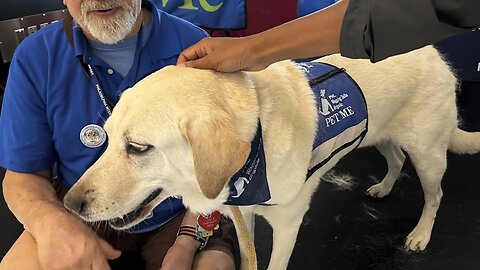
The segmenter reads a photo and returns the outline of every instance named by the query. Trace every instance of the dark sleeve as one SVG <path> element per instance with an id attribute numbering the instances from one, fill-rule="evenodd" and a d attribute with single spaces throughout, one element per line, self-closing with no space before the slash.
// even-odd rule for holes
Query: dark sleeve
<path id="1" fill-rule="evenodd" d="M 390 56 L 410 51 L 434 43 L 454 34 L 470 30 L 480 26 L 480 0 L 474 0 L 355 0 L 351 0 L 345 15 L 341 31 L 340 48 L 342 55 L 353 58 L 370 58 L 372 62 L 380 61 Z"/>

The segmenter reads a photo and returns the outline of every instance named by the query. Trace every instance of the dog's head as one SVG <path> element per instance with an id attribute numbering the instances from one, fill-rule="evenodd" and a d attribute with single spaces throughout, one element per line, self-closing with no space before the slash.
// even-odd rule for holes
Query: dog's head
<path id="1" fill-rule="evenodd" d="M 84 174 L 64 198 L 64 205 L 87 221 L 109 220 L 112 227 L 119 229 L 128 228 L 140 222 L 148 216 L 156 205 L 171 196 L 181 197 L 185 205 L 194 211 L 201 213 L 207 213 L 220 207 L 229 195 L 226 184 L 230 177 L 242 167 L 250 151 L 250 142 L 254 135 L 258 119 L 258 107 L 256 95 L 250 84 L 246 74 L 220 74 L 216 72 L 169 66 L 147 77 L 125 92 L 105 125 L 108 136 L 108 147 L 101 157 Z"/>

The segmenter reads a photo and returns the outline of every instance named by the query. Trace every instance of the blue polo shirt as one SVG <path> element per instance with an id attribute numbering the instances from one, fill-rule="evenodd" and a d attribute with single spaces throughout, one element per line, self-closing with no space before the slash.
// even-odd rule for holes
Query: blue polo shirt
<path id="1" fill-rule="evenodd" d="M 167 65 L 174 65 L 181 51 L 208 35 L 202 30 L 190 23 L 156 9 L 150 1 L 144 1 L 143 6 L 152 10 L 153 25 L 147 41 L 136 56 L 132 67 L 125 78 L 115 72 L 104 62 L 91 53 L 87 40 L 78 27 L 73 27 L 75 50 L 73 50 L 66 37 L 62 23 L 55 23 L 44 28 L 25 39 L 17 48 L 11 63 L 0 119 L 0 166 L 12 171 L 29 173 L 50 169 L 56 163 L 59 178 L 70 188 L 79 178 L 98 158 L 105 150 L 106 144 L 96 148 L 90 148 L 83 145 L 80 139 L 80 132 L 86 125 L 95 124 L 102 126 L 108 116 L 94 85 L 76 58 L 80 57 L 87 64 L 91 64 L 105 93 L 109 100 L 116 102 L 122 92 L 141 79 Z M 180 200 L 170 199 L 157 207 L 154 212 L 154 217 L 134 228 L 135 232 L 147 231 L 160 226 L 178 214 L 183 208 Z"/>

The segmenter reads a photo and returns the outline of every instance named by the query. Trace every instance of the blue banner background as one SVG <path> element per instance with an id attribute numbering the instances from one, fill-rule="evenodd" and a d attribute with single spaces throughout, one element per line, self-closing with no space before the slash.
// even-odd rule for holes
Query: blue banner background
<path id="1" fill-rule="evenodd" d="M 245 0 L 154 0 L 154 3 L 161 9 L 169 13 L 177 16 L 193 23 L 198 26 L 211 29 L 228 30 L 236 30 L 246 28 L 246 11 Z"/>

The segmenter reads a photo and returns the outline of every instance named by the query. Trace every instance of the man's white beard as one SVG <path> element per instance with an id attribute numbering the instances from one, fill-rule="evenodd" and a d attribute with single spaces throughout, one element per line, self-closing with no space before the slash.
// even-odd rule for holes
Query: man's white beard
<path id="1" fill-rule="evenodd" d="M 81 17 L 79 22 L 80 26 L 90 33 L 94 38 L 103 43 L 108 44 L 115 44 L 124 39 L 130 33 L 133 28 L 137 18 L 132 7 L 127 4 L 126 1 L 86 1 L 81 4 Z M 106 18 L 98 17 L 90 13 L 90 11 L 97 10 L 105 10 L 117 7 L 121 7 L 119 11 L 114 17 Z"/>

